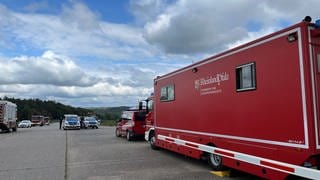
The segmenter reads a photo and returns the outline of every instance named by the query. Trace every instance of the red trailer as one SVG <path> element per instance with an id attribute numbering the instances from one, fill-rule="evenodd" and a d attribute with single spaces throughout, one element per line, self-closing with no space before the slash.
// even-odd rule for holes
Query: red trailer
<path id="1" fill-rule="evenodd" d="M 218 170 L 225 166 L 241 170 L 267 179 L 283 179 L 290 174 L 315 179 L 320 179 L 320 171 L 309 167 L 320 168 L 320 45 L 320 21 L 313 23 L 304 21 L 290 27 L 214 56 L 208 58 L 181 69 L 159 77 L 154 80 L 154 127 L 147 130 L 145 138 L 150 141 L 155 141 L 155 146 L 163 148 L 196 158 L 206 157 L 214 169 Z"/>

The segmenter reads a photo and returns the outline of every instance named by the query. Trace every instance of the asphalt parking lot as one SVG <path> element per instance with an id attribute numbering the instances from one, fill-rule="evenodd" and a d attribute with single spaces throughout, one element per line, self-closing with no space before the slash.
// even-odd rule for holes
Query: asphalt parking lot
<path id="1" fill-rule="evenodd" d="M 223 178 L 210 174 L 210 168 L 205 162 L 188 158 L 184 156 L 164 150 L 152 150 L 147 142 L 140 140 L 128 142 L 126 139 L 114 137 L 114 127 L 100 127 L 99 129 L 71 130 L 66 131 L 58 129 L 58 124 L 51 124 L 50 126 L 26 128 L 27 129 L 18 129 L 18 132 L 0 134 L 0 179 L 13 180 L 106 180 L 127 180 L 135 179 L 139 180 L 150 179 L 154 180 L 161 179 L 170 179 L 174 180 L 179 179 L 188 180 L 199 179 L 203 180 L 208 179 L 221 179 Z M 249 179 L 245 176 L 233 178 L 227 177 L 222 179 Z"/>

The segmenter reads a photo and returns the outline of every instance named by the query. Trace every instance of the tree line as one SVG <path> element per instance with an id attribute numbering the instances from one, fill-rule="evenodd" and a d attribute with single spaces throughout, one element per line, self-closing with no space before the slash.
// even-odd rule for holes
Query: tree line
<path id="1" fill-rule="evenodd" d="M 122 106 L 118 107 L 108 107 L 92 108 L 88 108 L 91 110 L 95 113 L 98 118 L 105 120 L 118 120 L 121 116 L 122 111 L 129 109 L 129 107 L 125 106 Z"/>
<path id="2" fill-rule="evenodd" d="M 0 100 L 4 100 L 12 102 L 16 104 L 17 106 L 17 116 L 18 120 L 27 119 L 31 119 L 32 114 L 33 115 L 41 115 L 50 117 L 50 119 L 54 120 L 58 119 L 63 118 L 64 114 L 76 114 L 81 116 L 85 116 L 95 114 L 93 110 L 86 109 L 84 108 L 74 107 L 57 102 L 48 100 L 42 101 L 44 100 L 36 99 L 20 99 L 5 97 L 1 98 L 0 99 Z"/>

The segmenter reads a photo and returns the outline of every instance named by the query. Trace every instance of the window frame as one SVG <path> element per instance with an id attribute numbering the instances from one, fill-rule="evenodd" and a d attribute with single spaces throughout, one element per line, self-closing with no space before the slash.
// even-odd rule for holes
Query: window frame
<path id="1" fill-rule="evenodd" d="M 236 91 L 238 92 L 249 91 L 256 90 L 257 89 L 256 74 L 256 63 L 254 62 L 249 62 L 251 63 L 244 64 L 236 67 Z M 239 71 L 245 68 L 247 67 L 251 67 L 250 68 L 251 87 L 243 87 L 243 75 L 242 70 L 240 75 Z"/>
<path id="2" fill-rule="evenodd" d="M 169 84 L 171 85 L 166 85 L 161 87 L 160 90 L 160 101 L 163 102 L 174 101 L 175 99 L 175 88 L 174 84 Z M 165 87 L 166 94 L 165 96 L 162 95 L 163 90 Z M 169 95 L 169 89 L 172 89 L 172 97 L 170 96 Z M 164 98 L 162 97 L 166 97 Z"/>

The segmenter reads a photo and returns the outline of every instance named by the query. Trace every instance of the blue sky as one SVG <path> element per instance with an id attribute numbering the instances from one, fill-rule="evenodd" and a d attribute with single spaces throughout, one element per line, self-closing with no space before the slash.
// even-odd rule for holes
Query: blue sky
<path id="1" fill-rule="evenodd" d="M 20 98 L 37 98 L 45 100 L 55 100 L 69 105 L 82 107 L 105 106 L 136 105 L 138 100 L 146 98 L 153 90 L 153 78 L 185 66 L 209 56 L 239 45 L 301 21 L 307 14 L 315 19 L 320 17 L 317 11 L 320 1 L 310 0 L 306 4 L 302 1 L 294 0 L 289 3 L 283 1 L 269 0 L 232 0 L 224 1 L 200 0 L 196 1 L 176 0 L 110 0 L 106 1 L 96 0 L 57 0 L 53 1 L 45 0 L 0 0 L 0 65 L 2 69 L 0 73 L 0 97 L 6 96 Z"/>

